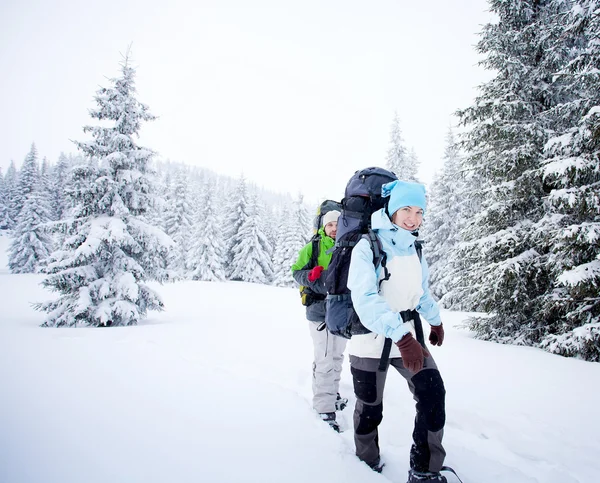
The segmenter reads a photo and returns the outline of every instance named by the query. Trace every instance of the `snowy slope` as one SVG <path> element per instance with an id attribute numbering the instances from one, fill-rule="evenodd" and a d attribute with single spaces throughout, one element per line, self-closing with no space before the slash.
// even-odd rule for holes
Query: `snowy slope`
<path id="1" fill-rule="evenodd" d="M 39 287 L 40 275 L 12 275 L 5 269 L 8 240 L 0 236 L 0 388 L 0 483 L 52 483 L 249 482 L 332 483 L 405 482 L 414 406 L 403 379 L 391 372 L 388 379 L 380 443 L 386 465 L 382 475 L 375 474 L 353 456 L 351 407 L 340 414 L 345 432 L 338 436 L 310 410 L 312 346 L 297 291 L 243 283 L 185 282 L 158 287 L 168 308 L 164 313 L 152 313 L 145 324 L 131 328 L 39 329 L 43 316 L 28 305 L 53 296 Z M 465 483 L 591 483 L 600 481 L 600 417 L 600 365 L 561 357 L 530 348 L 505 346 L 475 340 L 459 326 L 466 314 L 445 312 L 447 339 L 442 348 L 431 348 L 446 381 L 448 422 L 446 432 L 447 463 L 457 470 Z M 349 366 L 345 364 L 341 392 L 354 403 Z"/>

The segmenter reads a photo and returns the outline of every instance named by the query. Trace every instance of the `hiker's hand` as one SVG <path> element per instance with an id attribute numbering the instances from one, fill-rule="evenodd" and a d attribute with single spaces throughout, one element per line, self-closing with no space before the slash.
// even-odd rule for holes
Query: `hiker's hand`
<path id="1" fill-rule="evenodd" d="M 444 331 L 443 324 L 438 325 L 440 326 L 431 326 L 431 331 L 429 337 L 429 342 L 433 345 L 441 346 L 444 340 Z"/>
<path id="2" fill-rule="evenodd" d="M 419 371 L 423 368 L 424 361 L 424 357 L 430 357 L 430 353 L 415 340 L 411 333 L 409 333 L 401 338 L 396 344 L 400 351 L 403 364 L 409 371 L 415 373 Z"/>
<path id="3" fill-rule="evenodd" d="M 308 278 L 309 282 L 314 282 L 319 279 L 324 269 L 322 266 L 315 266 L 308 274 Z"/>

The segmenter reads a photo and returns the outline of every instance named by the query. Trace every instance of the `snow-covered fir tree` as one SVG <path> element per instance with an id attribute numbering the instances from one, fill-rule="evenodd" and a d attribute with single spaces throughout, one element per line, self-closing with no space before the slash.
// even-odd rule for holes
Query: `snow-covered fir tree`
<path id="1" fill-rule="evenodd" d="M 263 201 L 260 198 L 257 193 L 258 208 L 258 216 L 261 223 L 261 229 L 269 241 L 272 248 L 270 255 L 271 261 L 273 259 L 275 248 L 274 246 L 277 232 L 277 226 L 278 222 L 276 212 L 273 206 L 268 205 Z"/>
<path id="2" fill-rule="evenodd" d="M 289 208 L 285 206 L 276 220 L 275 227 L 276 229 L 274 237 L 273 266 L 273 285 L 280 286 L 293 286 L 293 279 L 288 275 L 289 269 L 288 262 L 286 259 L 286 254 L 289 250 L 285 243 L 291 229 L 291 218 Z"/>
<path id="3" fill-rule="evenodd" d="M 37 149 L 34 142 L 32 143 L 30 151 L 25 158 L 21 169 L 18 173 L 17 189 L 14 192 L 12 200 L 17 218 L 14 220 L 18 221 L 18 217 L 25 202 L 29 194 L 38 187 L 40 172 Z"/>
<path id="4" fill-rule="evenodd" d="M 150 215 L 155 222 L 154 224 L 158 225 L 167 233 L 167 228 L 166 219 L 167 215 L 168 199 L 171 194 L 172 186 L 171 182 L 172 174 L 170 170 L 170 166 L 166 169 L 161 162 L 156 163 L 157 175 L 157 180 L 155 189 L 157 198 L 157 201 L 152 206 L 150 210 Z"/>
<path id="5" fill-rule="evenodd" d="M 390 134 L 390 144 L 386 160 L 386 168 L 396 174 L 399 179 L 407 181 L 417 181 L 416 177 L 418 166 L 414 164 L 417 159 L 412 159 L 407 150 L 405 144 L 402 134 L 399 117 L 396 113 L 392 123 Z"/>
<path id="6" fill-rule="evenodd" d="M 7 216 L 6 220 L 7 224 L 7 229 L 11 229 L 15 226 L 19 210 L 16 200 L 18 191 L 18 174 L 14 162 L 12 159 L 4 177 L 4 183 L 6 196 L 7 210 Z"/>
<path id="7" fill-rule="evenodd" d="M 545 214 L 545 194 L 539 173 L 549 129 L 544 114 L 560 103 L 562 90 L 553 84 L 553 75 L 560 70 L 563 54 L 552 49 L 558 30 L 553 23 L 558 17 L 557 12 L 566 6 L 566 2 L 535 0 L 490 0 L 490 10 L 498 16 L 498 22 L 485 25 L 477 50 L 486 56 L 481 64 L 496 73 L 494 78 L 483 85 L 472 107 L 459 112 L 462 124 L 468 128 L 462 144 L 466 154 L 463 167 L 474 198 L 469 201 L 480 207 L 467 222 L 463 231 L 466 242 L 461 251 L 465 266 L 460 283 L 471 288 L 464 304 L 474 309 L 490 312 L 490 317 L 474 318 L 471 325 L 480 338 L 525 344 L 538 344 L 544 335 L 546 322 L 540 312 L 549 284 L 545 247 L 536 240 L 534 226 Z"/>
<path id="8" fill-rule="evenodd" d="M 444 162 L 442 171 L 436 175 L 429 193 L 429 204 L 422 233 L 425 239 L 426 258 L 430 268 L 430 279 L 431 291 L 436 298 L 441 300 L 442 305 L 447 308 L 462 310 L 466 308 L 463 302 L 463 296 L 468 287 L 458 285 L 461 279 L 461 273 L 464 269 L 463 260 L 459 253 L 458 248 L 465 222 L 470 212 L 467 208 L 469 198 L 464 176 L 461 170 L 460 152 L 456 143 L 452 129 L 449 129 L 446 138 L 446 145 L 443 158 Z"/>
<path id="9" fill-rule="evenodd" d="M 68 207 L 67 202 L 67 198 L 64 194 L 66 190 L 71 164 L 65 153 L 60 153 L 57 163 L 52 171 L 50 180 L 51 190 L 50 204 L 52 212 L 52 219 L 57 220 L 61 220 L 66 214 Z"/>
<path id="10" fill-rule="evenodd" d="M 193 210 L 190 202 L 191 196 L 188 182 L 189 174 L 186 168 L 180 168 L 177 173 L 176 178 L 173 184 L 173 189 L 166 201 L 164 220 L 165 231 L 171 238 L 175 244 L 169 255 L 169 267 L 172 272 L 175 279 L 187 277 L 189 266 L 189 262 L 188 258 L 191 242 L 191 234 L 193 219 Z"/>
<path id="11" fill-rule="evenodd" d="M 411 147 L 408 152 L 408 163 L 410 167 L 411 165 L 414 169 L 413 181 L 421 183 L 417 176 L 417 173 L 420 167 L 420 161 L 418 156 L 414 147 Z"/>
<path id="12" fill-rule="evenodd" d="M 225 281 L 225 272 L 223 264 L 225 248 L 223 234 L 223 226 L 220 220 L 216 205 L 217 194 L 214 183 L 208 180 L 204 184 L 203 195 L 199 204 L 200 205 L 193 231 L 194 235 L 190 256 L 190 267 L 192 271 L 192 279 L 207 281 Z"/>
<path id="13" fill-rule="evenodd" d="M 274 271 L 273 259 L 274 251 L 275 230 L 274 225 L 274 212 L 271 206 L 267 206 L 265 202 L 260 197 L 258 193 L 254 195 L 256 207 L 255 209 L 258 221 L 259 229 L 264 235 L 268 242 L 266 246 L 267 250 L 266 254 L 269 260 L 269 266 L 270 270 L 269 281 L 268 283 L 272 283 Z"/>
<path id="14" fill-rule="evenodd" d="M 41 178 L 36 188 L 27 194 L 19 216 L 18 222 L 12 234 L 12 239 L 9 251 L 9 267 L 12 273 L 36 273 L 45 265 L 53 249 L 53 241 L 47 224 L 50 220 L 47 198 Z"/>
<path id="15" fill-rule="evenodd" d="M 249 216 L 249 205 L 246 180 L 242 174 L 236 186 L 229 194 L 226 199 L 225 213 L 223 219 L 224 226 L 223 227 L 226 243 L 225 259 L 226 275 L 228 279 L 232 279 L 234 270 L 233 261 L 237 250 L 236 246 L 241 239 L 239 235 L 241 228 L 246 222 Z"/>
<path id="16" fill-rule="evenodd" d="M 294 204 L 291 210 L 284 209 L 283 217 L 277 237 L 274 258 L 275 271 L 273 284 L 280 286 L 294 287 L 296 284 L 292 276 L 291 267 L 297 259 L 299 250 L 306 244 L 312 235 L 312 222 L 303 201 L 302 195 L 299 195 Z"/>
<path id="17" fill-rule="evenodd" d="M 45 156 L 41 163 L 39 185 L 37 189 L 39 192 L 41 197 L 41 201 L 45 204 L 46 210 L 49 220 L 56 220 L 52 205 L 53 195 L 54 197 L 52 178 L 52 169 L 48 160 Z"/>
<path id="18" fill-rule="evenodd" d="M 12 225 L 12 221 L 9 215 L 9 199 L 8 192 L 4 176 L 0 167 L 0 230 L 6 230 Z"/>
<path id="19" fill-rule="evenodd" d="M 236 235 L 234 237 L 232 245 L 232 251 L 233 257 L 230 269 L 231 273 L 230 278 L 234 280 L 249 282 L 266 284 L 270 282 L 272 278 L 273 272 L 271 259 L 272 247 L 271 243 L 261 229 L 261 223 L 258 215 L 259 211 L 256 195 L 252 195 L 247 206 L 248 214 Z"/>
<path id="20" fill-rule="evenodd" d="M 553 352 L 569 356 L 578 356 L 593 361 L 600 361 L 600 89 L 600 2 L 596 0 L 575 1 L 566 18 L 566 26 L 561 25 L 561 35 L 556 44 L 570 47 L 574 57 L 556 77 L 566 93 L 555 110 L 548 113 L 555 135 L 547 143 L 545 149 L 546 161 L 542 168 L 544 188 L 547 193 L 547 215 L 537 226 L 537 235 L 549 249 L 547 260 L 551 288 L 544 299 L 543 314 L 546 324 L 546 335 L 541 342 L 541 346 Z"/>
<path id="21" fill-rule="evenodd" d="M 110 87 L 100 89 L 94 97 L 98 107 L 90 111 L 90 115 L 101 122 L 101 126 L 85 126 L 84 132 L 90 132 L 93 139 L 87 142 L 76 142 L 88 160 L 87 164 L 73 169 L 72 182 L 67 191 L 74 207 L 71 218 L 65 221 L 67 236 L 61 249 L 53 253 L 43 285 L 61 294 L 57 300 L 39 304 L 35 307 L 48 313 L 44 326 L 70 326 L 85 325 L 100 326 L 137 324 L 148 310 L 162 310 L 163 304 L 159 296 L 145 282 L 151 280 L 163 281 L 166 275 L 166 256 L 172 242 L 163 231 L 143 221 L 153 187 L 149 181 L 150 163 L 154 152 L 136 144 L 134 137 L 138 136 L 142 123 L 155 119 L 146 106 L 135 99 L 134 72 L 128 53 L 121 65 L 121 76 L 110 80 Z"/>

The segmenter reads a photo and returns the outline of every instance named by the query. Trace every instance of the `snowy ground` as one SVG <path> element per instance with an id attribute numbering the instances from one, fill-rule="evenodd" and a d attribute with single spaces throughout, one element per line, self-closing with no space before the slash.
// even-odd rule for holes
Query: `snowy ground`
<path id="1" fill-rule="evenodd" d="M 403 380 L 393 372 L 388 379 L 380 443 L 386 467 L 380 476 L 354 458 L 351 423 L 351 407 L 338 414 L 346 431 L 338 436 L 311 411 L 311 341 L 296 290 L 239 283 L 186 282 L 159 287 L 168 310 L 152 314 L 142 326 L 127 328 L 39 329 L 43 315 L 32 310 L 29 303 L 53 297 L 39 286 L 40 275 L 11 275 L 6 268 L 7 237 L 0 237 L 0 457 L 0 483 L 166 483 L 207 482 L 366 483 L 406 481 L 414 405 Z M 465 483 L 592 483 L 600 481 L 600 365 L 561 357 L 530 348 L 505 346 L 474 340 L 467 331 L 458 327 L 466 314 L 447 312 L 442 315 L 448 333 L 443 347 L 431 349 L 444 377 L 447 390 L 446 462 L 457 470 Z M 341 392 L 354 403 L 349 367 L 345 362 Z"/>

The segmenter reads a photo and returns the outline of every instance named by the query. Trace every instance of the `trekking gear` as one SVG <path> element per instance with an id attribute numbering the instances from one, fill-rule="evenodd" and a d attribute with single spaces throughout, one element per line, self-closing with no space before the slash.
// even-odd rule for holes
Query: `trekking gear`
<path id="1" fill-rule="evenodd" d="M 336 242 L 331 261 L 329 266 L 325 284 L 328 294 L 326 300 L 326 324 L 330 332 L 341 337 L 349 338 L 353 335 L 371 332 L 363 326 L 354 310 L 347 285 L 348 273 L 352 250 L 361 238 L 366 234 L 374 253 L 374 262 L 377 266 L 381 260 L 385 265 L 385 255 L 375 234 L 370 231 L 371 217 L 372 213 L 384 207 L 388 198 L 381 197 L 381 185 L 398 179 L 394 173 L 379 167 L 370 167 L 356 172 L 347 183 L 340 216 L 338 220 Z"/>
<path id="2" fill-rule="evenodd" d="M 342 212 L 342 203 L 332 200 L 326 200 L 321 203 L 317 209 L 316 215 L 313 221 L 313 234 L 317 233 L 322 224 L 322 220 L 323 216 L 330 211 L 334 211 Z"/>
<path id="3" fill-rule="evenodd" d="M 310 270 L 308 274 L 308 279 L 311 283 L 319 279 L 323 271 L 323 267 L 321 266 L 317 266 Z"/>
<path id="4" fill-rule="evenodd" d="M 416 373 L 423 368 L 424 358 L 430 355 L 428 351 L 412 336 L 412 333 L 408 333 L 397 342 L 396 344 L 400 351 L 402 362 L 405 368 L 414 373 Z"/>
<path id="5" fill-rule="evenodd" d="M 445 471 L 453 473 L 460 483 L 463 483 L 454 469 L 448 466 L 441 466 L 443 467 L 439 470 L 441 471 Z"/>
<path id="6" fill-rule="evenodd" d="M 304 269 L 312 269 L 318 265 L 318 258 L 320 250 L 320 240 L 321 236 L 318 232 L 322 222 L 322 217 L 327 213 L 334 210 L 341 211 L 341 203 L 333 200 L 325 200 L 318 206 L 316 215 L 313 221 L 313 235 L 310 241 L 312 245 L 311 257 Z M 300 286 L 299 289 L 300 290 L 301 302 L 303 306 L 310 306 L 316 302 L 325 300 L 325 295 L 317 294 L 307 286 Z"/>
<path id="7" fill-rule="evenodd" d="M 300 289 L 301 301 L 302 305 L 307 307 L 319 301 L 325 300 L 325 295 L 315 293 L 306 286 L 302 286 Z"/>
<path id="8" fill-rule="evenodd" d="M 341 432 L 340 427 L 336 420 L 336 416 L 334 411 L 330 413 L 321 413 L 319 414 L 322 420 L 328 423 L 331 428 L 335 431 L 337 432 Z"/>
<path id="9" fill-rule="evenodd" d="M 348 399 L 346 398 L 342 398 L 339 393 L 337 393 L 337 397 L 335 402 L 335 406 L 337 411 L 341 411 L 345 409 L 347 405 L 348 401 Z"/>
<path id="10" fill-rule="evenodd" d="M 431 330 L 429 338 L 429 342 L 433 345 L 436 346 L 441 346 L 444 340 L 444 331 L 443 324 L 438 325 L 440 326 L 431 326 Z"/>
<path id="11" fill-rule="evenodd" d="M 442 466 L 439 472 L 418 472 L 413 469 L 409 470 L 409 475 L 407 483 L 447 483 L 447 479 L 442 475 L 441 476 L 441 471 L 450 472 L 455 475 L 459 482 L 462 483 L 462 481 L 457 474 L 454 469 L 448 466 Z"/>
<path id="12" fill-rule="evenodd" d="M 412 469 L 408 473 L 408 478 L 407 483 L 447 483 L 447 479 L 442 475 L 438 472 L 418 472 Z"/>
<path id="13" fill-rule="evenodd" d="M 386 464 L 379 461 L 376 464 L 370 465 L 369 466 L 372 470 L 378 473 L 382 473 L 383 468 L 385 465 Z"/>

